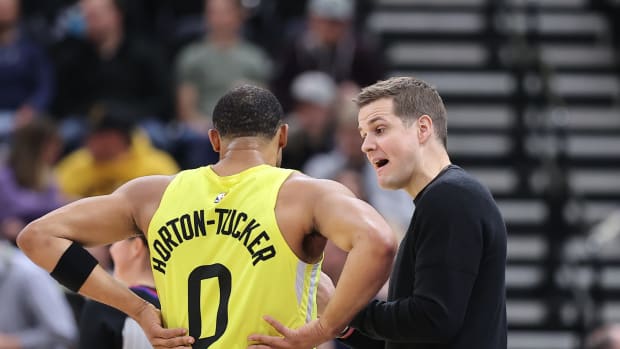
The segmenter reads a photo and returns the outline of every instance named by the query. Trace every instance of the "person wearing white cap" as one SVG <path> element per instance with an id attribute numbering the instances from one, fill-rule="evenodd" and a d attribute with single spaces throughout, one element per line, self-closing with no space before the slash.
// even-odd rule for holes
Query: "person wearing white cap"
<path id="1" fill-rule="evenodd" d="M 294 102 L 292 111 L 287 117 L 290 127 L 291 136 L 288 145 L 283 151 L 283 166 L 296 169 L 301 169 L 307 160 L 316 154 L 330 151 L 333 144 L 333 105 L 336 95 L 337 87 L 333 79 L 325 73 L 318 71 L 308 71 L 296 77 L 291 86 L 291 92 Z"/>
<path id="2" fill-rule="evenodd" d="M 283 46 L 284 50 L 279 58 L 279 62 L 272 88 L 282 102 L 285 109 L 290 110 L 293 100 L 291 93 L 291 85 L 295 77 L 306 71 L 321 71 L 332 77 L 338 85 L 345 83 L 351 83 L 362 87 L 371 84 L 384 77 L 383 58 L 375 45 L 355 32 L 353 22 L 355 15 L 355 0 L 309 0 L 307 8 L 307 26 L 305 30 L 293 38 L 293 42 Z"/>

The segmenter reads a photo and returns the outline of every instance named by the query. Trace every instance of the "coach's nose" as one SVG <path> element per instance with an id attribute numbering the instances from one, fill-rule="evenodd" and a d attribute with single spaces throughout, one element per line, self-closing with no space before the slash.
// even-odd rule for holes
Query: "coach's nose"
<path id="1" fill-rule="evenodd" d="M 376 143 L 373 136 L 371 135 L 366 135 L 363 140 L 361 147 L 361 151 L 366 154 L 371 151 L 375 149 L 376 149 Z"/>

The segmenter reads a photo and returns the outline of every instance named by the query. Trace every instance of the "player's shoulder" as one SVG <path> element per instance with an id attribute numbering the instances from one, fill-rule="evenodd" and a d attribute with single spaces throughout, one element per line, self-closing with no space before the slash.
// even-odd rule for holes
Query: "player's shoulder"
<path id="1" fill-rule="evenodd" d="M 175 177 L 175 175 L 150 175 L 136 178 L 129 181 L 126 184 L 119 188 L 119 190 L 133 190 L 144 191 L 165 189 L 172 181 Z"/>
<path id="2" fill-rule="evenodd" d="M 115 194 L 119 195 L 123 195 L 132 201 L 143 202 L 159 202 L 169 185 L 175 177 L 175 175 L 152 175 L 150 176 L 145 176 L 130 180 L 115 191 Z"/>
<path id="3" fill-rule="evenodd" d="M 291 191 L 298 193 L 297 195 L 305 194 L 310 195 L 322 195 L 326 193 L 349 193 L 349 190 L 342 184 L 333 180 L 327 179 L 320 179 L 312 177 L 300 172 L 293 172 L 284 183 L 283 187 Z"/>

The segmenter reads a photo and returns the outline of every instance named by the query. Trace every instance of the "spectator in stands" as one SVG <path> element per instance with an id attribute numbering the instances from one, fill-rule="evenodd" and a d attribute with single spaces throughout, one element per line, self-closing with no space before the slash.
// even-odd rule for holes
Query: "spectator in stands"
<path id="1" fill-rule="evenodd" d="M 352 83 L 363 87 L 375 82 L 383 77 L 385 72 L 380 51 L 370 40 L 355 31 L 352 22 L 354 15 L 354 0 L 310 0 L 308 3 L 306 28 L 292 38 L 291 42 L 286 44 L 280 56 L 272 86 L 286 110 L 290 110 L 292 103 L 290 92 L 290 86 L 295 77 L 305 71 L 312 70 L 319 70 L 328 74 L 340 85 L 344 83 Z"/>
<path id="2" fill-rule="evenodd" d="M 289 141 L 283 152 L 283 166 L 301 170 L 308 159 L 317 154 L 328 152 L 333 148 L 333 111 L 336 94 L 336 86 L 332 78 L 323 72 L 311 71 L 302 74 L 295 79 L 291 87 L 294 103 L 292 112 L 288 114 L 286 120 L 289 124 Z"/>
<path id="3" fill-rule="evenodd" d="M 218 99 L 234 86 L 244 82 L 251 82 L 255 84 L 266 84 L 271 76 L 271 63 L 265 52 L 244 39 L 241 33 L 245 18 L 245 12 L 240 0 L 204 0 L 204 20 L 208 31 L 204 38 L 184 48 L 176 58 L 177 100 L 177 117 L 181 127 L 175 157 L 179 159 L 183 168 L 191 168 L 205 165 L 217 161 L 217 154 L 213 151 L 208 138 L 208 130 L 211 126 L 211 114 Z"/>
<path id="4" fill-rule="evenodd" d="M 124 24 L 124 8 L 121 0 L 81 0 L 80 4 L 81 14 L 85 20 L 86 40 L 68 37 L 53 48 L 58 77 L 63 76 L 58 81 L 58 94 L 54 103 L 54 115 L 71 120 L 63 123 L 63 136 L 73 143 L 81 139 L 87 126 L 86 114 L 93 103 L 103 101 L 109 108 L 127 111 L 127 117 L 131 117 L 133 122 L 145 127 L 155 143 L 159 146 L 165 146 L 166 141 L 160 121 L 168 119 L 171 109 L 169 70 L 164 61 L 164 55 L 152 44 L 126 31 Z"/>
<path id="5" fill-rule="evenodd" d="M 71 349 L 77 338 L 77 332 L 72 312 L 59 286 L 45 271 L 34 264 L 15 247 L 0 238 L 0 349 Z"/>
<path id="6" fill-rule="evenodd" d="M 249 22 L 249 33 L 254 42 L 258 43 L 265 48 L 271 53 L 275 53 L 285 44 L 286 39 L 281 33 L 296 33 L 305 21 L 305 17 L 308 0 L 299 0 L 295 1 L 285 0 L 273 0 L 257 2 L 258 6 L 252 10 L 253 15 Z M 354 12 L 355 14 L 354 22 L 356 28 L 363 28 L 366 24 L 367 16 L 374 10 L 376 0 L 356 0 Z"/>
<path id="7" fill-rule="evenodd" d="M 181 51 L 176 62 L 178 119 L 192 128 L 206 134 L 210 125 L 210 118 L 215 104 L 220 97 L 237 84 L 250 81 L 256 84 L 265 84 L 270 77 L 271 64 L 265 53 L 259 48 L 246 41 L 241 35 L 241 31 L 244 21 L 244 10 L 240 0 L 205 0 L 205 20 L 207 27 L 207 36 L 199 42 L 190 45 Z"/>
<path id="8" fill-rule="evenodd" d="M 0 169 L 0 231 L 0 235 L 13 242 L 21 229 L 29 222 L 61 206 L 65 201 L 60 194 L 57 183 L 53 175 L 53 166 L 58 156 L 61 146 L 60 138 L 54 126 L 48 120 L 38 119 L 19 129 L 14 133 L 7 162 Z"/>
<path id="9" fill-rule="evenodd" d="M 31 121 L 39 112 L 46 111 L 51 101 L 53 89 L 53 80 L 51 67 L 47 57 L 41 48 L 23 35 L 19 28 L 19 0 L 0 0 L 0 138 L 9 134 L 14 127 L 24 125 Z"/>
<path id="10" fill-rule="evenodd" d="M 137 322 L 119 310 L 93 300 L 88 300 L 84 306 L 79 323 L 80 335 L 80 349 L 121 349 L 125 348 L 138 349 L 152 349 L 149 341 Z M 116 242 L 109 248 L 114 264 L 114 277 L 130 287 L 132 291 L 159 308 L 159 302 L 154 283 L 150 262 L 150 256 L 146 238 L 142 235 Z"/>
<path id="11" fill-rule="evenodd" d="M 121 185 L 130 180 L 141 176 L 161 174 L 173 174 L 177 172 L 178 168 L 172 157 L 162 151 L 153 148 L 148 138 L 143 133 L 136 131 L 130 119 L 115 111 L 110 111 L 100 106 L 94 108 L 90 115 L 92 122 L 91 130 L 86 139 L 86 146 L 70 154 L 59 162 L 56 169 L 61 190 L 65 195 L 75 198 L 79 198 L 97 195 L 109 194 Z"/>
<path id="12" fill-rule="evenodd" d="M 601 326 L 595 329 L 587 336 L 584 349 L 620 349 L 620 324 L 609 324 Z"/>

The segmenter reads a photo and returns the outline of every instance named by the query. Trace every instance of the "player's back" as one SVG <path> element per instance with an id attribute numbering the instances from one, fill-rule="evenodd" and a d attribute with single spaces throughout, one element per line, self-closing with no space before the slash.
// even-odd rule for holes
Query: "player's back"
<path id="1" fill-rule="evenodd" d="M 164 326 L 189 328 L 189 332 L 196 340 L 193 348 L 245 348 L 248 344 L 247 337 L 252 333 L 266 333 L 277 334 L 261 317 L 268 313 L 289 327 L 296 328 L 316 317 L 316 291 L 321 264 L 308 264 L 301 261 L 289 247 L 280 230 L 276 219 L 275 208 L 280 188 L 293 171 L 260 165 L 230 176 L 219 176 L 209 167 L 180 172 L 169 184 L 149 225 L 148 236 L 152 267 L 161 303 Z"/>

